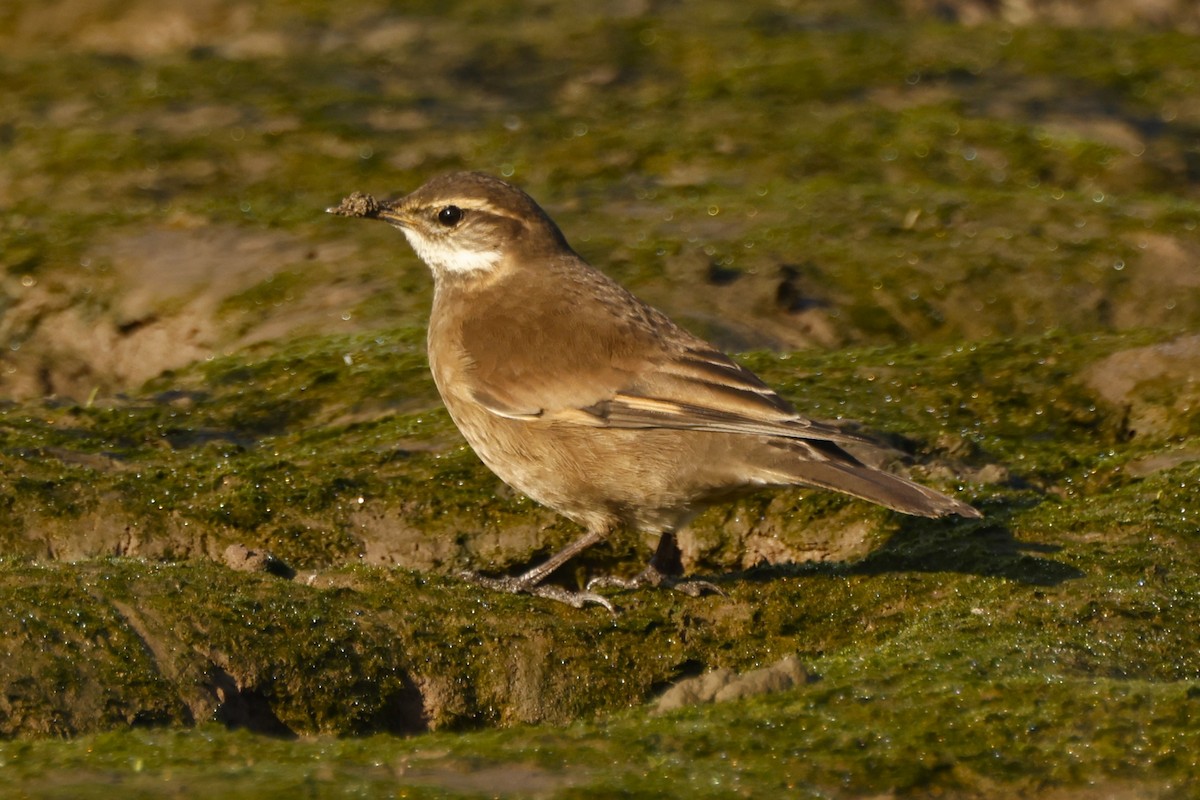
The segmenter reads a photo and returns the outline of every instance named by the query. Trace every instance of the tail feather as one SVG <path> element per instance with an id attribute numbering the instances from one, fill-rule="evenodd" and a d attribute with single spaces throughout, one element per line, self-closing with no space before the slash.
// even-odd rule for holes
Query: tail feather
<path id="1" fill-rule="evenodd" d="M 801 457 L 792 450 L 788 459 L 778 459 L 771 467 L 771 475 L 759 474 L 767 482 L 783 485 L 806 485 L 838 491 L 906 514 L 934 518 L 956 515 L 966 518 L 981 518 L 981 513 L 971 505 L 894 474 L 861 464 L 847 455 L 847 460 L 817 460 Z"/>

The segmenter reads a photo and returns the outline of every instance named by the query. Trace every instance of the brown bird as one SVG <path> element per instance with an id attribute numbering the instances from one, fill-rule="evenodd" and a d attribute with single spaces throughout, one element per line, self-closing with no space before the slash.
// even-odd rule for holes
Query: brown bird
<path id="1" fill-rule="evenodd" d="M 587 533 L 545 562 L 516 577 L 476 579 L 492 588 L 551 597 L 577 606 L 592 601 L 613 609 L 608 600 L 593 591 L 575 592 L 542 583 L 554 570 L 622 525 L 662 535 L 654 559 L 636 579 L 617 583 L 628 586 L 668 583 L 663 563 L 679 556 L 673 533 L 709 504 L 764 487 L 803 485 L 835 490 L 912 515 L 980 517 L 974 507 L 906 479 L 864 464 L 845 448 L 861 453 L 879 448 L 869 440 L 800 415 L 758 377 L 626 290 L 577 256 L 551 218 L 523 191 L 497 178 L 474 172 L 439 176 L 403 198 L 385 203 L 356 192 L 329 213 L 381 219 L 399 228 L 433 274 L 435 289 L 427 340 L 430 369 L 445 406 L 468 443 L 489 468 L 511 487 L 583 526 Z"/>

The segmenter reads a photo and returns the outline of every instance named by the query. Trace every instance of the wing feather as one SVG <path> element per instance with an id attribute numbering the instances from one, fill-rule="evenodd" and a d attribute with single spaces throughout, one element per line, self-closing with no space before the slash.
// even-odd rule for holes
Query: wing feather
<path id="1" fill-rule="evenodd" d="M 455 371 L 440 381 L 500 417 L 565 425 L 618 428 L 665 428 L 767 436 L 852 444 L 871 442 L 839 428 L 807 419 L 754 374 L 705 341 L 689 333 L 572 255 L 544 265 L 556 281 L 489 285 L 453 304 L 445 301 L 430 320 L 440 319 L 438 334 L 457 355 Z M 532 298 L 550 284 L 555 287 L 555 296 L 536 303 Z M 487 315 L 468 313 L 471 308 L 489 308 Z"/>
<path id="2" fill-rule="evenodd" d="M 643 370 L 625 385 L 592 386 L 580 405 L 541 407 L 528 402 L 517 406 L 492 394 L 476 390 L 474 400 L 496 414 L 507 418 L 613 428 L 661 428 L 851 443 L 872 443 L 869 439 L 802 416 L 752 372 L 715 350 L 694 351 Z M 580 394 L 557 391 L 548 395 L 560 397 Z"/>

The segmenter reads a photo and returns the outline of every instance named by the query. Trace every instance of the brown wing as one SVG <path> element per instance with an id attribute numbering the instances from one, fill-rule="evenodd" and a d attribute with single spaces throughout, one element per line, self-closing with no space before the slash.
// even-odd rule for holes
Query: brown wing
<path id="1" fill-rule="evenodd" d="M 860 437 L 803 417 L 754 374 L 598 273 L 586 267 L 583 275 L 526 286 L 520 292 L 504 286 L 473 302 L 488 304 L 488 313 L 463 320 L 463 345 L 473 366 L 466 392 L 477 403 L 500 416 L 517 419 L 538 419 L 600 427 L 683 429 L 845 442 L 864 442 Z M 554 291 L 554 297 L 538 297 L 541 291 Z"/>
<path id="2" fill-rule="evenodd" d="M 690 353 L 643 370 L 621 386 L 592 387 L 594 391 L 577 405 L 542 409 L 536 416 L 549 420 L 615 428 L 663 428 L 771 436 L 792 439 L 814 439 L 847 443 L 870 443 L 861 437 L 801 416 L 751 372 L 715 350 L 701 353 Z"/>

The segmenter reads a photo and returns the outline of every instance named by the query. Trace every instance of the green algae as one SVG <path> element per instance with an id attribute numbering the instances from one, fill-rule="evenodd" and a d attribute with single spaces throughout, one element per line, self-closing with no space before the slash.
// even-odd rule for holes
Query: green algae
<path id="1" fill-rule="evenodd" d="M 847 415 L 915 434 L 947 386 L 946 374 L 969 378 L 985 365 L 988 378 L 1012 391 L 994 395 L 984 391 L 940 422 L 976 438 L 975 458 L 991 458 L 999 443 L 1021 441 L 1023 458 L 1002 452 L 1027 484 L 979 488 L 985 521 L 958 525 L 926 521 L 885 522 L 881 511 L 862 509 L 877 530 L 874 551 L 853 562 L 756 569 L 719 578 L 730 596 L 696 601 L 648 595 L 630 598 L 615 624 L 594 613 L 543 616 L 527 598 L 481 597 L 461 584 L 365 569 L 329 578 L 347 589 L 310 589 L 266 577 L 247 579 L 202 561 L 163 567 L 119 560 L 79 567 L 8 567 L 15 587 L 51 581 L 46 570 L 89 573 L 90 595 L 133 606 L 164 621 L 182 649 L 235 653 L 244 660 L 240 680 L 264 693 L 283 726 L 299 731 L 369 731 L 385 724 L 389 699 L 413 692 L 407 670 L 422 663 L 467 694 L 436 724 L 469 726 L 578 715 L 638 702 L 656 687 L 704 665 L 745 668 L 791 651 L 816 659 L 893 647 L 902 635 L 950 637 L 964 652 L 1003 645 L 994 661 L 1021 653 L 1022 669 L 1040 674 L 1052 668 L 1081 681 L 1099 675 L 1133 680 L 1194 681 L 1200 670 L 1193 642 L 1177 621 L 1195 615 L 1194 524 L 1186 508 L 1197 479 L 1194 463 L 1135 480 L 1114 469 L 1159 443 L 1130 447 L 1115 425 L 1109 433 L 1076 403 L 1061 403 L 1063 379 L 1107 352 L 1154 339 L 1145 337 L 1051 337 L 950 352 L 917 348 L 753 358 L 750 363 L 769 377 L 810 373 L 783 390 L 821 409 L 834 404 Z M 327 496 L 365 493 L 373 505 L 412 496 L 414 485 L 399 475 L 363 477 L 361 436 L 387 436 L 397 429 L 358 422 L 289 440 L 251 414 L 244 442 L 232 450 L 214 449 L 227 467 L 193 466 L 191 494 L 171 490 L 165 466 L 152 489 L 158 505 L 192 516 L 197 525 L 225 524 L 306 566 L 339 561 Z M 235 369 L 233 360 L 196 368 L 216 396 L 194 400 L 191 413 L 209 425 L 232 425 L 228 397 L 247 383 L 274 382 L 265 397 L 288 396 L 289 387 L 310 387 L 322 400 L 282 427 L 304 427 L 305 419 L 336 419 L 345 381 L 373 381 L 361 373 L 318 382 L 322 362 L 306 348 L 314 373 L 276 369 Z M 515 511 L 510 502 L 490 495 L 491 479 L 467 456 L 435 465 L 437 480 L 458 486 L 459 495 L 440 491 L 426 512 L 439 523 L 473 511 L 500 528 Z M 547 695 L 514 703 L 510 675 L 492 661 L 525 641 L 536 655 L 550 644 L 571 672 L 538 678 Z M 112 491 L 102 469 L 64 488 L 63 477 L 43 482 L 41 516 L 80 514 L 86 484 L 102 495 Z M 113 459 L 175 458 L 170 448 L 112 450 L 130 413 L 80 409 Z M 844 514 L 857 504 L 820 494 L 779 513 L 785 540 L 829 513 Z M 730 515 L 751 514 L 759 500 L 750 499 L 700 518 L 695 536 L 704 537 Z M 333 459 L 314 471 L 288 470 L 288 445 Z M 888 373 L 929 379 L 894 403 L 887 402 Z M 275 506 L 304 513 L 313 527 L 309 532 L 271 525 Z M 1029 377 L 1027 366 L 1052 353 L 1054 379 Z M 253 488 L 244 498 L 220 485 L 231 474 Z M 582 697 L 553 682 L 569 675 L 588 686 Z M 81 603 L 68 595 L 44 609 L 74 609 Z M 602 671 L 581 679 L 584 654 Z M 402 466 L 419 473 L 430 464 L 411 457 Z M 392 695 L 381 690 L 379 672 L 393 676 Z M 366 453 L 366 472 L 379 468 L 378 454 Z M 737 554 L 713 552 L 715 568 Z M 1013 427 L 993 435 L 987 428 L 1002 422 Z M 188 386 L 186 372 L 172 377 L 173 385 Z M 117 491 L 133 493 L 135 485 L 117 481 Z M 201 478 L 215 471 L 207 497 Z M 333 340 L 331 350 L 339 353 L 349 341 Z M 453 681 L 441 671 L 465 668 Z M 803 387 L 822 386 L 829 400 Z M 27 477 L 20 493 L 37 491 Z M 406 435 L 429 436 L 419 425 Z M 434 431 L 449 435 L 444 419 Z"/>
<path id="2" fill-rule="evenodd" d="M 1038 794 L 1058 787 L 1091 785 L 1101 791 L 1120 788 L 1177 795 L 1184 785 L 1165 776 L 1194 774 L 1195 732 L 1189 721 L 1198 710 L 1195 681 L 1171 682 L 1097 675 L 1072 669 L 1069 652 L 1040 650 L 1034 627 L 996 630 L 986 610 L 995 593 L 984 593 L 966 619 L 940 613 L 856 654 L 814 655 L 810 662 L 820 675 L 815 684 L 781 695 L 649 717 L 642 711 L 623 712 L 598 721 L 451 736 L 435 734 L 412 739 L 318 737 L 287 743 L 203 726 L 191 735 L 161 730 L 91 736 L 68 742 L 35 741 L 0 743 L 4 780 L 37 796 L 85 792 L 95 780 L 141 797 L 173 787 L 182 797 L 217 792 L 271 797 L 302 789 L 322 798 L 350 791 L 367 796 L 527 796 L 535 777 L 546 782 L 550 797 L 661 796 L 682 791 L 706 797 L 786 792 L 801 796 L 852 796 L 863 791 Z M 975 647 L 963 648 L 962 635 L 977 635 Z"/>
<path id="3" fill-rule="evenodd" d="M 350 510 L 403 506 L 406 523 L 430 532 L 495 525 L 522 513 L 522 504 L 496 495 L 496 482 L 460 444 L 432 389 L 416 331 L 298 341 L 256 360 L 225 358 L 155 380 L 141 399 L 95 407 L 11 408 L 4 411 L 10 531 L 10 553 L 22 551 L 19 519 L 71 520 L 103 508 L 136 514 L 143 525 L 191 523 L 247 544 L 264 546 L 298 567 L 327 566 L 357 555 L 360 545 L 347 523 Z M 1121 410 L 1108 408 L 1071 376 L 1110 352 L 1157 339 L 1159 335 L 1042 337 L 1010 343 L 935 350 L 927 348 L 848 350 L 835 355 L 756 356 L 747 362 L 806 412 L 820 417 L 858 420 L 868 428 L 910 437 L 931 429 L 952 438 L 940 445 L 968 452 L 975 463 L 1001 462 L 1025 485 L 1080 494 L 1121 464 L 1161 445 L 1156 441 L 1127 443 Z M 993 486 L 979 502 L 1000 512 L 1005 497 L 1020 499 L 1024 488 Z M 714 510 L 696 523 L 699 537 L 727 523 L 726 511 Z M 848 506 L 844 498 L 820 497 L 825 512 Z M 802 517 L 789 525 L 802 530 Z"/>
<path id="4" fill-rule="evenodd" d="M 1078 376 L 1108 354 L 1166 341 L 1200 321 L 1200 301 L 1185 280 L 1162 278 L 1154 236 L 1188 244 L 1197 226 L 1194 37 L 1162 31 L 963 28 L 903 17 L 891 3 L 817 3 L 798 8 L 661 6 L 618 20 L 572 4 L 377 4 L 263 3 L 259 23 L 306 43 L 271 55 L 229 56 L 218 43 L 167 56 L 103 56 L 66 47 L 23 53 L 13 34 L 19 3 L 0 11 L 3 178 L 0 248 L 6 309 L 25 286 L 64 283 L 99 316 L 115 302 L 108 264 L 88 260 L 95 241 L 172 218 L 283 231 L 315 244 L 360 242 L 354 256 L 298 264 L 217 304 L 219 316 L 240 334 L 333 279 L 387 287 L 351 309 L 368 333 L 288 337 L 175 371 L 119 394 L 4 404 L 0 411 L 0 578 L 4 652 L 0 788 L 17 796 L 547 796 L 768 796 L 1145 794 L 1184 797 L 1196 776 L 1197 654 L 1196 413 L 1175 405 L 1171 379 L 1138 390 L 1170 420 L 1146 434 Z M 518 568 L 566 542 L 577 530 L 505 491 L 461 444 L 428 379 L 419 330 L 429 279 L 385 226 L 342 227 L 319 212 L 351 189 L 404 192 L 439 170 L 466 166 L 510 174 L 544 202 L 582 254 L 717 339 L 736 342 L 720 306 L 790 264 L 804 277 L 802 301 L 836 316 L 837 350 L 752 352 L 743 359 L 806 413 L 886 431 L 920 478 L 978 504 L 982 522 L 910 521 L 826 492 L 761 494 L 704 514 L 692 529 L 697 567 L 729 594 L 695 600 L 652 591 L 614 595 L 622 616 L 481 592 L 446 573 Z M 749 670 L 796 652 L 819 680 L 786 694 L 652 716 L 642 704 L 674 681 L 716 667 Z M 745 564 L 743 542 L 758 534 L 797 548 L 828 529 L 859 530 L 864 541 L 816 564 Z M 212 561 L 230 542 L 268 549 L 313 579 L 237 574 Z M 625 536 L 572 565 L 565 582 L 642 563 L 647 543 Z M 412 549 L 355 566 L 398 530 L 417 531 Z M 410 26 L 401 46 L 370 49 L 366 35 L 387 22 Z M 1145 474 L 1131 467 L 1176 452 L 1182 461 Z M 78 266 L 100 277 L 90 295 L 75 286 Z M 249 724 L 296 740 L 225 729 Z M 768 302 L 751 313 L 793 319 Z M 380 566 L 410 557 L 420 572 Z"/>

